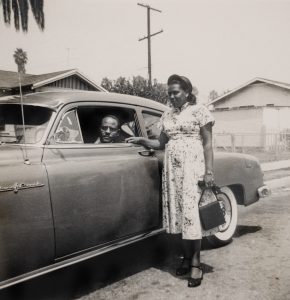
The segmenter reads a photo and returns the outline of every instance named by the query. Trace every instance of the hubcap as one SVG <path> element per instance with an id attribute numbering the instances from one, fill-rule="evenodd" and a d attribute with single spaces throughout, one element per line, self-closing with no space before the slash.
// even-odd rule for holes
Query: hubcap
<path id="1" fill-rule="evenodd" d="M 221 232 L 226 231 L 230 225 L 232 217 L 232 207 L 229 199 L 226 195 L 220 194 L 218 196 L 218 200 L 220 201 L 221 207 L 223 211 L 225 220 L 226 221 L 225 224 L 224 224 L 219 227 L 220 231 Z"/>

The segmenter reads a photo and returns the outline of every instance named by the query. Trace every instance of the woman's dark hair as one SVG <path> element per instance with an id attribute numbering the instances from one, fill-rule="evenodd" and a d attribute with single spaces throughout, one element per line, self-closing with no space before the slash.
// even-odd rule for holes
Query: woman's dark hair
<path id="1" fill-rule="evenodd" d="M 195 105 L 196 103 L 196 96 L 191 92 L 190 92 L 187 98 L 188 101 L 190 105 Z"/>
<path id="2" fill-rule="evenodd" d="M 168 85 L 177 84 L 179 84 L 182 89 L 186 92 L 188 92 L 188 95 L 187 100 L 190 105 L 195 105 L 196 103 L 196 97 L 192 92 L 192 88 L 191 83 L 189 86 L 185 81 L 177 79 L 173 79 L 173 80 L 168 81 Z"/>

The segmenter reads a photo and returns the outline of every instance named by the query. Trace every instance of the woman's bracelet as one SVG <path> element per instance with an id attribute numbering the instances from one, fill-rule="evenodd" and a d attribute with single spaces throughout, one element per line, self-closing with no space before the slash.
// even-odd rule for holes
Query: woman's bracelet
<path id="1" fill-rule="evenodd" d="M 213 176 L 214 175 L 212 171 L 207 171 L 206 170 L 205 175 L 212 175 Z"/>

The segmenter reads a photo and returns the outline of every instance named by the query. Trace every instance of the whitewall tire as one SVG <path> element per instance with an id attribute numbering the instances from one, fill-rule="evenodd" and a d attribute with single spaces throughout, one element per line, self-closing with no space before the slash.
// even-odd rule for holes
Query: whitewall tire
<path id="1" fill-rule="evenodd" d="M 229 244 L 232 240 L 232 238 L 236 230 L 238 217 L 237 203 L 235 195 L 229 187 L 221 187 L 221 191 L 225 195 L 219 195 L 218 200 L 222 201 L 223 208 L 224 210 L 226 223 L 220 227 L 220 232 L 217 233 L 211 236 L 205 237 L 211 245 L 215 247 L 218 247 Z"/>

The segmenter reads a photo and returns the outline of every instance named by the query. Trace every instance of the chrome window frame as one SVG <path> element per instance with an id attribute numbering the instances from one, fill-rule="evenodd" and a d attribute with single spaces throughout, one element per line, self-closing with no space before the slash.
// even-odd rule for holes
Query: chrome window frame
<path id="1" fill-rule="evenodd" d="M 101 101 L 83 101 L 79 102 L 75 102 L 64 105 L 58 112 L 53 124 L 50 129 L 50 131 L 46 139 L 45 148 L 50 148 L 73 149 L 98 148 L 128 148 L 137 147 L 139 148 L 143 146 L 129 143 L 110 143 L 106 144 L 80 143 L 50 143 L 50 140 L 58 127 L 63 115 L 67 112 L 73 109 L 76 109 L 80 107 L 86 107 L 91 106 L 103 108 L 108 107 L 125 109 L 129 109 L 134 111 L 134 118 L 138 132 L 138 136 L 144 136 L 144 133 L 142 129 L 142 125 L 143 119 L 140 120 L 140 107 L 129 104 Z"/>

